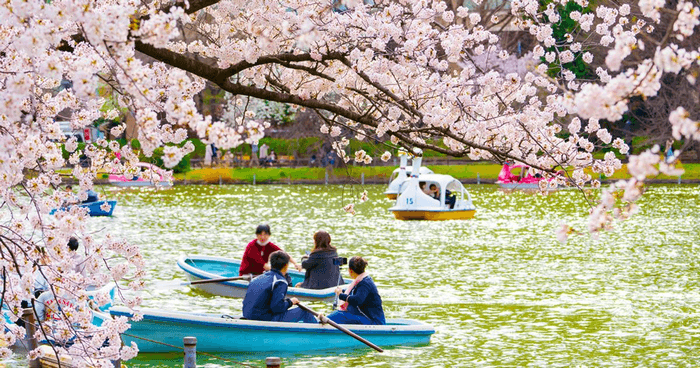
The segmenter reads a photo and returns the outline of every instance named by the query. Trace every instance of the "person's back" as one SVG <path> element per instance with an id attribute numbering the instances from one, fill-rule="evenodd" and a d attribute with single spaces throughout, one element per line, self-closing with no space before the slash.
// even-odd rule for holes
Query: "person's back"
<path id="1" fill-rule="evenodd" d="M 353 289 L 352 293 L 348 297 L 349 303 L 346 310 L 351 313 L 364 315 L 370 319 L 375 324 L 382 325 L 386 323 L 382 305 L 382 301 L 377 288 L 371 277 L 367 276 L 360 281 Z M 350 302 L 353 298 L 362 301 L 357 304 Z"/>
<path id="2" fill-rule="evenodd" d="M 323 289 L 336 286 L 343 283 L 340 279 L 340 270 L 335 261 L 338 257 L 337 250 L 332 249 L 317 251 L 310 254 L 308 259 L 302 262 L 302 267 L 306 270 L 305 279 L 300 287 L 311 289 Z"/>
<path id="3" fill-rule="evenodd" d="M 313 314 L 300 308 L 290 308 L 299 303 L 297 298 L 286 298 L 289 281 L 286 277 L 290 258 L 284 251 L 279 250 L 270 254 L 270 271 L 256 278 L 250 282 L 243 301 L 243 317 L 247 319 L 266 321 L 315 323 L 316 320 Z"/>
<path id="4" fill-rule="evenodd" d="M 74 266 L 73 270 L 77 273 L 81 274 L 83 276 L 87 276 L 86 269 L 87 263 L 85 257 L 78 252 L 79 247 L 79 243 L 77 237 L 71 237 L 68 243 L 69 251 L 69 255 L 73 262 L 73 266 Z"/>
<path id="5" fill-rule="evenodd" d="M 272 270 L 257 277 L 250 282 L 243 303 L 243 317 L 247 319 L 258 320 L 271 321 L 274 315 L 282 313 L 287 310 L 289 306 L 284 297 L 286 294 L 288 287 L 287 279 L 278 270 Z"/>
<path id="6" fill-rule="evenodd" d="M 92 190 L 88 190 L 87 193 L 87 199 L 82 203 L 90 203 L 98 201 L 99 196 L 97 195 L 99 194 Z"/>
<path id="7" fill-rule="evenodd" d="M 34 302 L 34 307 L 38 316 L 40 321 L 48 321 L 61 319 L 61 313 L 72 314 L 78 309 L 78 301 L 75 299 L 70 297 L 68 293 L 61 292 L 57 299 L 53 292 L 49 290 L 42 293 Z"/>

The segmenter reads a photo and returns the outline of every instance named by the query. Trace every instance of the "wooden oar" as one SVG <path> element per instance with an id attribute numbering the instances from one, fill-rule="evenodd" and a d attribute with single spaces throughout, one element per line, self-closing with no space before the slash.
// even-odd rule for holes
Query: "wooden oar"
<path id="1" fill-rule="evenodd" d="M 302 309 L 311 313 L 317 317 L 321 318 L 321 323 L 327 323 L 339 330 L 352 337 L 362 342 L 368 346 L 379 352 L 383 352 L 383 349 L 374 344 L 344 327 L 329 319 L 326 316 L 320 317 L 320 313 L 313 310 L 300 303 L 297 303 L 297 306 Z"/>
<path id="2" fill-rule="evenodd" d="M 175 288 L 183 286 L 196 285 L 208 283 L 217 283 L 230 281 L 243 280 L 248 281 L 258 276 L 254 276 L 250 275 L 247 275 L 232 277 L 223 278 L 207 279 L 191 281 L 170 281 L 154 285 L 156 289 L 164 289 Z"/>

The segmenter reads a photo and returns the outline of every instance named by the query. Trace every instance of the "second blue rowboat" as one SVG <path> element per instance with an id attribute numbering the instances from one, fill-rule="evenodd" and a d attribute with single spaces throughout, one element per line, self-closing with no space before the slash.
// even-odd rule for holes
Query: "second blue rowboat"
<path id="1" fill-rule="evenodd" d="M 123 342 L 128 346 L 132 341 L 137 344 L 140 352 L 148 353 L 165 352 L 179 352 L 184 337 L 192 336 L 197 338 L 197 351 L 210 352 L 279 352 L 296 353 L 314 350 L 323 350 L 366 347 L 363 343 L 328 325 L 304 323 L 274 322 L 248 320 L 221 314 L 205 314 L 145 309 L 138 312 L 144 317 L 138 321 L 130 321 L 131 328 L 121 335 Z M 388 319 L 386 325 L 342 325 L 380 347 L 400 345 L 422 345 L 429 344 L 431 335 L 435 332 L 434 327 L 419 321 L 404 319 Z M 110 315 L 131 317 L 134 313 L 124 306 L 110 308 Z"/>
<path id="2" fill-rule="evenodd" d="M 63 208 L 56 209 L 52 209 L 50 213 L 52 216 L 57 211 L 61 211 L 66 210 L 73 206 L 83 207 L 88 209 L 90 216 L 111 216 L 117 203 L 116 199 L 107 201 L 102 200 L 98 201 L 73 205 Z M 106 202 L 109 206 L 109 209 L 107 210 L 102 209 L 102 207 Z"/>
<path id="3" fill-rule="evenodd" d="M 183 256 L 178 259 L 177 264 L 182 270 L 186 272 L 187 276 L 190 281 L 215 279 L 234 277 L 238 276 L 241 261 L 229 258 L 209 256 Z M 292 283 L 288 289 L 287 296 L 309 301 L 333 301 L 335 298 L 335 286 L 323 289 L 310 289 L 291 287 L 293 285 L 304 280 L 305 273 L 294 270 L 289 270 L 288 273 L 292 279 Z M 196 284 L 191 286 L 202 290 L 210 294 L 222 296 L 244 298 L 250 281 L 240 280 L 235 281 L 217 282 Z M 344 279 L 339 286 L 351 283 L 352 279 Z"/>

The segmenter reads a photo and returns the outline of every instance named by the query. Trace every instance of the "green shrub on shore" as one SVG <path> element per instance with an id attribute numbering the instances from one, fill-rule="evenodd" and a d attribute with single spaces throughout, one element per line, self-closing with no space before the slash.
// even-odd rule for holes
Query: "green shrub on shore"
<path id="1" fill-rule="evenodd" d="M 252 183 L 254 176 L 256 183 L 277 183 L 314 182 L 321 183 L 325 181 L 326 169 L 319 167 L 292 167 L 270 168 L 266 167 L 252 168 L 211 168 L 195 169 L 185 173 L 180 173 L 175 175 L 176 180 L 216 184 L 221 180 L 228 183 Z M 477 162 L 467 165 L 428 165 L 436 173 L 450 175 L 460 180 L 473 182 L 479 179 L 485 182 L 494 182 L 497 178 L 502 165 L 486 162 Z M 363 173 L 367 182 L 382 183 L 387 183 L 391 174 L 396 167 L 392 166 L 363 166 L 350 166 L 346 168 L 335 168 L 329 172 L 329 179 L 360 183 Z M 687 163 L 680 165 L 685 171 L 681 179 L 696 181 L 700 180 L 700 164 Z M 625 166 L 611 177 L 602 177 L 602 179 L 613 180 L 630 178 Z M 656 177 L 649 178 L 650 182 L 659 181 L 673 182 L 679 178 L 660 175 Z M 601 176 L 588 171 L 596 179 Z"/>

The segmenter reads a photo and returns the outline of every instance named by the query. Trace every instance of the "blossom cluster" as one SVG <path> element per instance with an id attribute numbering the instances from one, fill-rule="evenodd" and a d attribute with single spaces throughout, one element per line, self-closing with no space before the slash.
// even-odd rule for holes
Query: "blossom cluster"
<path id="1" fill-rule="evenodd" d="M 143 287 L 143 261 L 135 246 L 107 235 L 99 240 L 86 233 L 87 213 L 76 208 L 49 216 L 69 198 L 59 187 L 65 182 L 57 170 L 68 165 L 82 199 L 102 171 L 130 176 L 145 175 L 154 180 L 170 180 L 171 172 L 140 171 L 135 148 L 101 138 L 80 149 L 76 139 L 65 139 L 55 118 L 62 111 L 69 111 L 72 129 L 86 128 L 99 118 L 113 119 L 126 109 L 134 119 L 133 128 L 120 124 L 111 129 L 111 134 L 134 133 L 143 154 L 150 157 L 161 146 L 165 167 L 173 167 L 195 147 L 186 140 L 190 133 L 225 150 L 261 139 L 267 124 L 259 109 L 249 109 L 250 97 L 316 110 L 326 122 L 320 129 L 336 140 L 333 147 L 344 162 L 370 163 L 374 159 L 365 152 L 348 153 L 343 128 L 399 146 L 429 148 L 474 160 L 519 161 L 550 175 L 562 166 L 576 185 L 595 184 L 585 169 L 607 175 L 621 168 L 621 161 L 613 154 L 594 159 L 593 151 L 608 145 L 623 155 L 629 151 L 627 144 L 600 123 L 618 121 L 629 110 L 632 97 L 656 97 L 665 73 L 679 74 L 699 66 L 700 50 L 681 41 L 692 36 L 700 23 L 697 2 L 681 0 L 671 9 L 661 0 L 642 0 L 617 6 L 598 4 L 594 9 L 570 12 L 576 31 L 555 39 L 553 24 L 563 19 L 566 1 L 554 1 L 542 9 L 538 0 L 510 1 L 513 26 L 533 36 L 534 46 L 518 55 L 499 48 L 500 36 L 493 26 L 502 16 L 485 17 L 466 7 L 450 9 L 444 0 L 397 0 L 371 5 L 361 1 L 342 1 L 343 12 L 329 5 L 327 0 L 227 0 L 214 1 L 60 0 L 4 1 L 0 6 L 0 86 L 0 236 L 6 287 L 3 301 L 17 317 L 21 301 L 29 299 L 37 271 L 54 286 L 53 293 L 67 292 L 82 301 L 87 283 L 127 279 L 126 289 Z M 602 191 L 601 203 L 592 210 L 589 230 L 594 233 L 635 212 L 634 203 L 643 192 L 643 180 L 658 172 L 677 172 L 672 163 L 661 162 L 658 148 L 629 158 L 633 178 Z M 230 93 L 228 107 L 221 118 L 203 114 L 195 98 L 211 82 Z M 697 119 L 680 105 L 668 117 L 675 139 L 700 140 Z M 74 235 L 84 243 L 88 277 L 69 272 L 73 263 L 65 244 Z M 122 320 L 90 344 L 96 348 L 103 337 L 115 345 L 88 353 L 97 359 L 101 351 L 133 357 L 133 347 L 119 347 L 114 333 L 127 327 Z M 88 325 L 87 314 L 79 310 L 59 317 L 63 325 L 49 331 L 64 336 L 73 324 Z M 598 62 L 593 76 L 582 79 L 565 66 L 579 58 L 586 64 Z M 126 305 L 136 306 L 139 298 L 124 299 Z M 575 0 L 584 9 L 589 1 Z M 671 24 L 664 25 L 664 15 L 670 16 Z M 655 37 L 663 30 L 669 37 Z"/>

